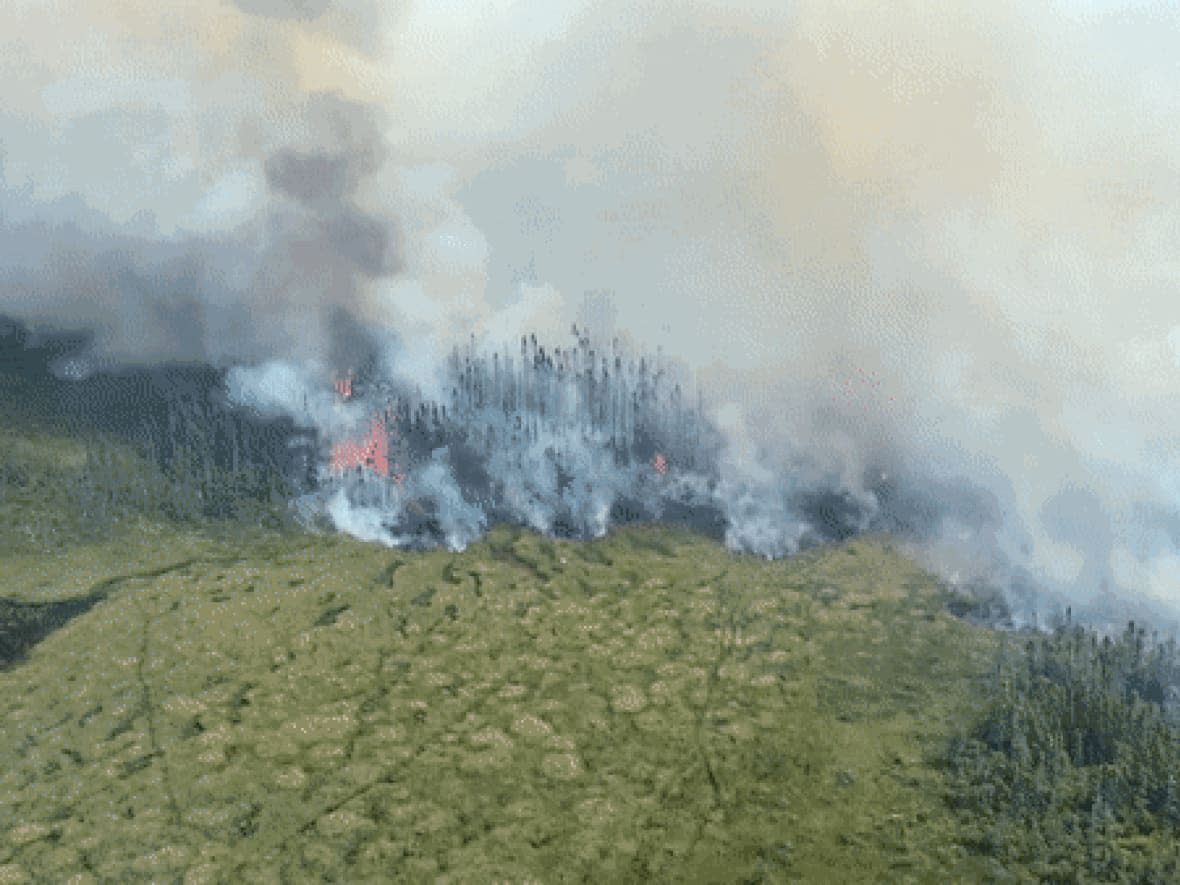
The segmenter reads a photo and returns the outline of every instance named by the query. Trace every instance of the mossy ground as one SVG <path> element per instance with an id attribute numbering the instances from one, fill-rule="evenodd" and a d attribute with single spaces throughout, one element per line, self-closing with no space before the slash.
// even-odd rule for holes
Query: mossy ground
<path id="1" fill-rule="evenodd" d="M 500 527 L 462 554 L 404 552 L 333 536 L 171 523 L 134 510 L 135 458 L 127 453 L 125 502 L 101 532 L 88 532 L 69 490 L 86 450 L 58 433 L 0 427 L 0 596 L 17 603 L 55 602 L 105 592 L 100 601 L 28 650 L 27 657 L 0 671 L 0 882 L 561 882 L 984 882 L 989 870 L 963 850 L 935 760 L 972 705 L 979 677 L 992 662 L 995 636 L 947 615 L 939 585 L 877 537 L 776 562 L 736 554 L 682 529 L 636 525 L 590 543 L 550 541 L 525 531 Z"/>
<path id="2" fill-rule="evenodd" d="M 978 871 L 956 846 L 938 772 L 931 764 L 991 658 L 992 637 L 945 614 L 937 584 L 876 538 L 779 562 L 734 555 L 688 532 L 640 525 L 593 543 L 557 542 L 503 527 L 461 554 L 400 552 L 339 537 L 262 535 L 242 541 L 161 532 L 48 558 L 6 558 L 3 581 L 28 599 L 60 596 L 120 576 L 108 598 L 37 645 L 26 661 L 0 673 L 0 881 L 718 881 L 942 881 L 977 878 Z"/>

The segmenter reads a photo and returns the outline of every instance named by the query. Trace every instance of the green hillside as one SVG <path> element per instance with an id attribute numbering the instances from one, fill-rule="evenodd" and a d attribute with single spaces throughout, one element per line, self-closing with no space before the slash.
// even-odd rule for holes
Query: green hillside
<path id="1" fill-rule="evenodd" d="M 879 537 L 773 562 L 736 554 L 685 530 L 635 525 L 592 543 L 550 541 L 524 530 L 499 528 L 463 553 L 413 553 L 285 528 L 251 529 L 249 518 L 210 524 L 170 517 L 147 492 L 136 499 L 136 456 L 120 449 L 102 531 L 89 531 L 73 492 L 88 458 L 80 443 L 9 426 L 0 439 L 0 631 L 41 633 L 0 670 L 0 882 L 743 882 L 1166 881 L 1164 814 L 1145 807 L 1147 828 L 1123 827 L 1115 804 L 1050 867 L 1007 832 L 1036 818 L 970 792 L 982 782 L 993 799 L 1007 772 L 994 763 L 1024 752 L 978 730 L 1002 709 L 988 705 L 1000 644 L 997 634 L 951 615 L 945 589 Z M 1073 779 L 1070 788 L 1081 803 L 1087 786 Z"/>

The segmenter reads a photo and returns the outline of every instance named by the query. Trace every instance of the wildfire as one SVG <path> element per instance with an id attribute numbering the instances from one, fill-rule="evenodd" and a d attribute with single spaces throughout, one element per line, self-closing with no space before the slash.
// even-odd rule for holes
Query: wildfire
<path id="1" fill-rule="evenodd" d="M 482 353 L 473 337 L 466 353 L 454 346 L 448 365 L 451 382 L 440 399 L 432 400 L 387 378 L 358 375 L 346 366 L 335 367 L 331 379 L 340 418 L 363 403 L 363 424 L 328 442 L 325 492 L 342 491 L 358 502 L 378 501 L 393 521 L 411 511 L 436 517 L 447 508 L 422 508 L 437 493 L 426 473 L 410 481 L 410 471 L 422 453 L 446 450 L 451 439 L 463 442 L 449 456 L 495 463 L 506 475 L 494 485 L 489 505 L 512 510 L 520 506 L 508 489 L 531 469 L 531 450 L 546 436 L 558 437 L 546 454 L 559 469 L 557 476 L 582 469 L 581 445 L 598 445 L 629 471 L 637 468 L 660 496 L 685 490 L 681 498 L 692 498 L 692 491 L 670 487 L 673 460 L 679 473 L 710 472 L 713 429 L 703 417 L 703 401 L 698 393 L 695 410 L 679 380 L 679 368 L 661 358 L 633 357 L 615 341 L 607 353 L 592 348 L 589 336 L 578 327 L 576 348 L 539 346 L 535 336 L 521 337 L 520 352 Z M 535 493 L 553 497 L 553 512 L 576 507 L 561 487 L 549 490 L 541 477 Z M 469 501 L 475 507 L 484 507 L 485 499 Z M 595 478 L 586 476 L 587 494 Z M 494 457 L 507 448 L 503 462 Z"/>
<path id="2" fill-rule="evenodd" d="M 342 472 L 353 467 L 368 468 L 383 476 L 390 475 L 388 456 L 388 438 L 383 417 L 375 415 L 372 419 L 369 435 L 358 441 L 346 440 L 333 445 L 329 468 L 334 472 Z M 400 483 L 400 473 L 393 477 Z"/>
<path id="3" fill-rule="evenodd" d="M 387 408 L 384 414 L 378 413 L 371 418 L 369 433 L 359 439 L 343 440 L 333 444 L 329 461 L 329 471 L 340 475 L 353 468 L 371 471 L 379 476 L 391 478 L 401 489 L 405 478 L 398 465 L 390 463 L 388 420 L 398 420 Z M 333 375 L 333 385 L 335 393 L 346 401 L 353 397 L 353 373 L 351 369 L 346 373 Z"/>

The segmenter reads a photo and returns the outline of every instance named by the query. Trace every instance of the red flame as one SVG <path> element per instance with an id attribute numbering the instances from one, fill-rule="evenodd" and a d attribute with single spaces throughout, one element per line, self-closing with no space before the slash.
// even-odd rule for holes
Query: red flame
<path id="1" fill-rule="evenodd" d="M 656 454 L 654 461 L 654 465 L 655 469 L 660 476 L 665 476 L 667 471 L 667 462 L 662 454 Z"/>
<path id="2" fill-rule="evenodd" d="M 380 416 L 375 416 L 371 421 L 371 427 L 369 435 L 359 441 L 345 440 L 333 446 L 330 462 L 330 469 L 335 472 L 342 472 L 353 467 L 368 468 L 383 476 L 389 475 L 388 449 L 388 437 L 386 433 L 384 419 Z"/>
<path id="3" fill-rule="evenodd" d="M 346 400 L 351 398 L 352 394 L 352 376 L 350 371 L 347 376 L 341 377 L 338 376 L 334 378 L 334 388 L 337 394 Z"/>

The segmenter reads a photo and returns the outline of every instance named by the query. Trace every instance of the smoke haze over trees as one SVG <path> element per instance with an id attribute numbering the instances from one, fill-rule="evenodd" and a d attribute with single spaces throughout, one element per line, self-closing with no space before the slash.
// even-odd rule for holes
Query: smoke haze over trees
<path id="1" fill-rule="evenodd" d="M 14 0 L 0 17 L 0 313 L 37 328 L 78 331 L 80 345 L 53 363 L 59 377 L 81 379 L 118 366 L 201 361 L 259 383 L 287 379 L 294 420 L 306 394 L 324 440 L 346 438 L 369 418 L 333 404 L 331 374 L 363 365 L 439 404 L 450 401 L 447 357 L 473 333 L 500 350 L 533 332 L 549 347 L 564 346 L 587 289 L 614 291 L 619 334 L 639 351 L 662 346 L 702 388 L 708 420 L 721 436 L 715 470 L 744 526 L 738 545 L 778 554 L 844 507 L 852 527 L 894 529 L 948 577 L 988 577 L 1016 590 L 1035 583 L 1068 595 L 1076 612 L 1122 622 L 1126 606 L 1160 606 L 1174 618 L 1180 574 L 1179 454 L 1180 318 L 1176 166 L 1175 10 L 1130 2 L 874 10 L 855 3 L 542 3 L 390 4 L 301 0 L 174 3 Z"/>

